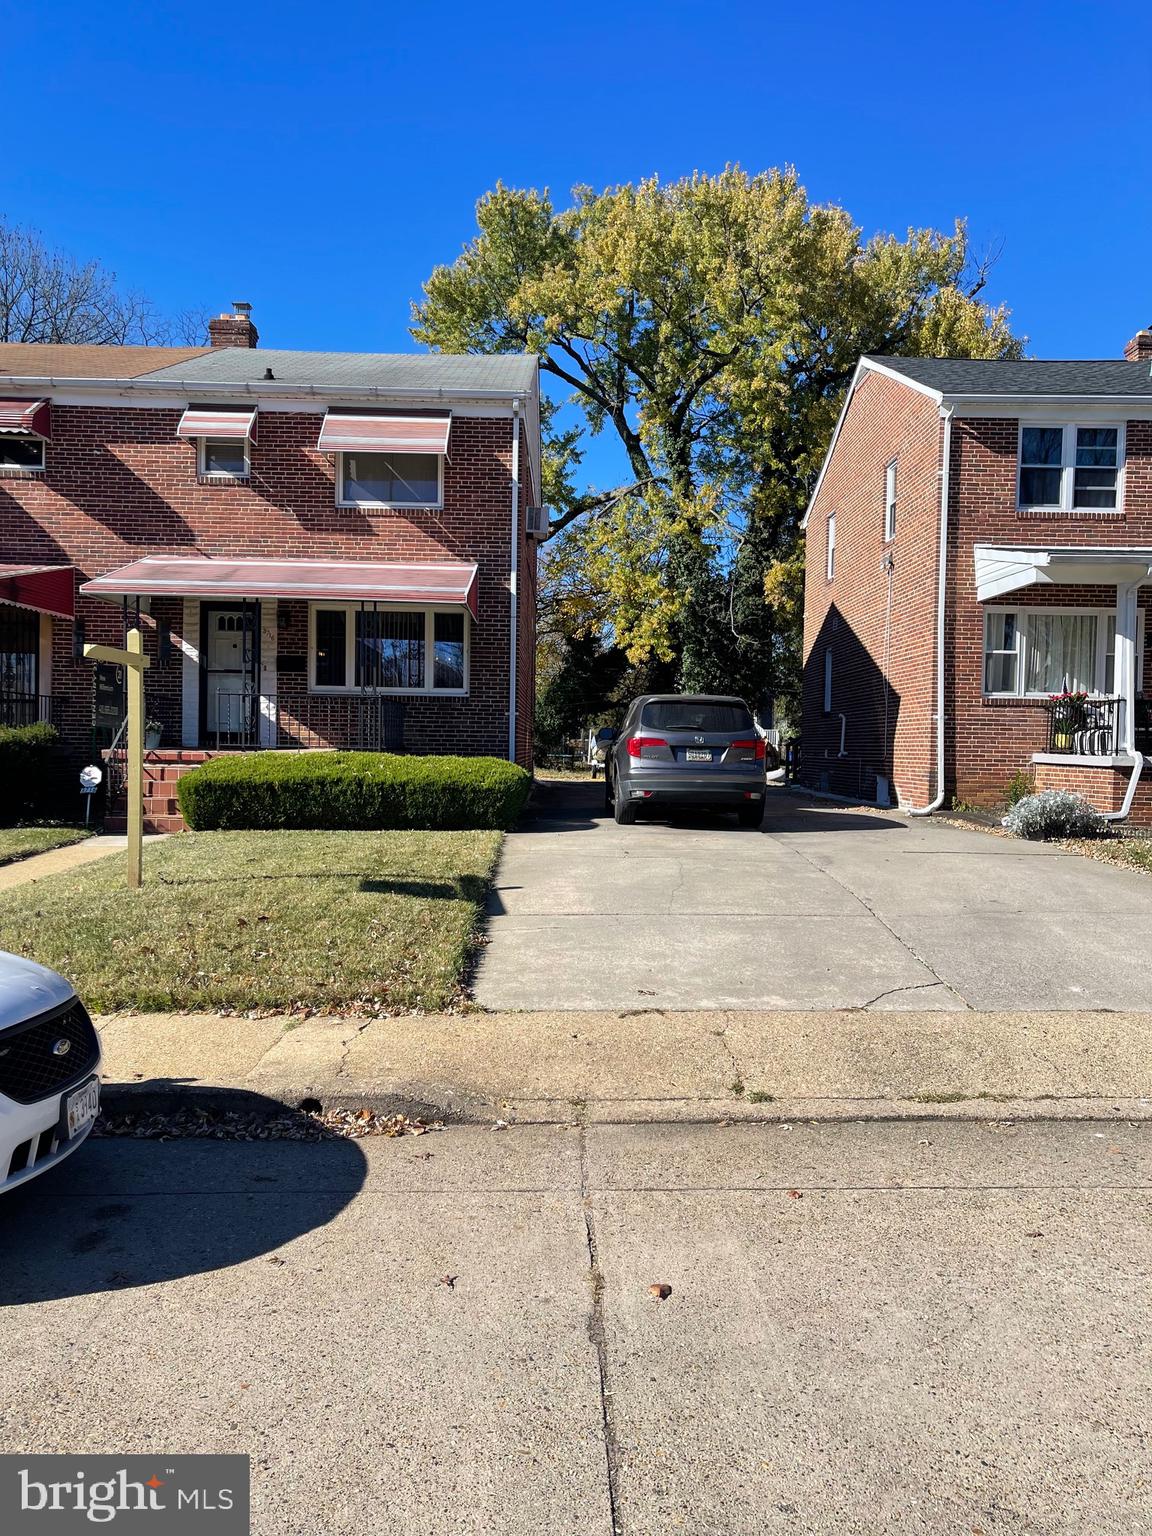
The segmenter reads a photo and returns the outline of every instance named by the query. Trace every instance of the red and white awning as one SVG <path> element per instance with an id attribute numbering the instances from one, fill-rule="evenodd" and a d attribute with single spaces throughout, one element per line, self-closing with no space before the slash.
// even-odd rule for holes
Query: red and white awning
<path id="1" fill-rule="evenodd" d="M 22 565 L 0 565 L 0 603 L 68 619 L 75 618 L 75 585 L 72 566 Z"/>
<path id="2" fill-rule="evenodd" d="M 148 556 L 83 583 L 80 590 L 87 596 L 118 598 L 126 596 L 175 596 L 236 601 L 264 597 L 462 607 L 478 618 L 478 567 L 458 562 L 383 563 L 379 562 L 231 559 Z"/>
<path id="3" fill-rule="evenodd" d="M 6 399 L 0 401 L 0 432 L 25 434 L 50 439 L 51 409 L 49 400 Z"/>
<path id="4" fill-rule="evenodd" d="M 177 429 L 177 436 L 183 438 L 248 439 L 255 441 L 256 410 L 239 410 L 190 406 L 185 410 Z"/>
<path id="5" fill-rule="evenodd" d="M 446 454 L 451 423 L 451 414 L 420 416 L 355 414 L 329 411 L 324 420 L 317 447 L 323 452 L 372 451 L 376 452 Z"/>

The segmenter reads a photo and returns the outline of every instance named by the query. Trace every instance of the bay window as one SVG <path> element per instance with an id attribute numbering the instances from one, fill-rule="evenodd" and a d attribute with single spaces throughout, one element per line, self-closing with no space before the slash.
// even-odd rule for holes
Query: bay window
<path id="1" fill-rule="evenodd" d="M 1120 505 L 1120 480 L 1123 457 L 1123 431 L 1119 425 L 1036 425 L 1021 423 L 1019 441 L 1018 507 L 1022 510 L 1085 511 L 1116 511 Z"/>
<path id="2" fill-rule="evenodd" d="M 1116 616 L 1114 610 L 1021 608 L 1009 609 L 998 608 L 985 610 L 983 688 L 985 696 L 1020 697 L 1045 697 L 1066 692 L 1079 692 L 1107 696 L 1115 691 Z M 1138 676 L 1143 649 L 1143 614 L 1137 640 Z"/>
<path id="3" fill-rule="evenodd" d="M 354 603 L 332 604 L 313 604 L 310 613 L 309 679 L 312 690 L 319 692 L 347 692 L 368 689 L 394 693 L 427 693 L 462 694 L 467 691 L 468 627 L 461 611 L 417 608 L 378 609 Z"/>

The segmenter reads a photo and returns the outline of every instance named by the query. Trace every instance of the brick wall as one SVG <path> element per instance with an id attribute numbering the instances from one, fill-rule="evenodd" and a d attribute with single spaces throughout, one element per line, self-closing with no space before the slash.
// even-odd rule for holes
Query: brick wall
<path id="1" fill-rule="evenodd" d="M 939 493 L 940 423 L 937 408 L 928 398 L 876 373 L 865 374 L 855 393 L 808 524 L 805 587 L 804 682 L 802 778 L 812 787 L 874 799 L 877 775 L 889 776 L 903 800 L 923 804 L 931 797 L 933 781 L 934 649 Z M 893 458 L 897 463 L 896 537 L 884 540 L 885 469 Z M 835 575 L 826 580 L 827 517 L 836 514 Z M 832 651 L 832 711 L 823 711 L 825 651 Z M 844 716 L 844 757 L 840 757 L 841 712 Z"/>
<path id="2" fill-rule="evenodd" d="M 472 630 L 469 698 L 412 698 L 407 704 L 414 750 L 507 754 L 510 589 L 511 419 L 456 415 L 444 475 L 444 508 L 440 511 L 342 508 L 335 505 L 334 465 L 315 449 L 323 412 L 261 411 L 248 483 L 222 484 L 198 480 L 195 443 L 176 438 L 180 409 L 55 405 L 44 477 L 0 476 L 0 544 L 7 562 L 74 563 L 78 582 L 150 553 L 247 557 L 476 562 L 479 568 L 479 621 Z M 146 682 L 149 707 L 180 740 L 182 603 L 156 600 L 143 624 L 152 665 Z M 64 733 L 86 753 L 91 733 L 93 667 L 74 660 L 71 625 L 55 622 L 51 688 L 61 703 Z M 522 539 L 518 757 L 530 764 L 533 696 L 535 546 Z M 118 644 L 123 630 L 120 607 L 80 597 L 77 608 L 88 640 Z M 159 664 L 158 645 L 160 624 L 170 625 L 175 644 L 170 662 Z M 526 436 L 521 451 L 525 504 L 530 496 Z"/>

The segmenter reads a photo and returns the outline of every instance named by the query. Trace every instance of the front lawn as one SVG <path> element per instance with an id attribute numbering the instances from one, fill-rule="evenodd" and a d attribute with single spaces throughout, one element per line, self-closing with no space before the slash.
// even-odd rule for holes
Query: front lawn
<path id="1" fill-rule="evenodd" d="M 502 837 L 495 832 L 260 832 L 186 833 L 145 847 L 144 888 L 129 892 L 124 883 L 124 859 L 117 855 L 0 895 L 0 947 L 29 956 L 67 975 L 91 1010 L 159 1011 L 308 1009 L 375 1013 L 446 1009 L 459 999 L 460 984 Z"/>
<path id="2" fill-rule="evenodd" d="M 27 826 L 0 828 L 0 866 L 81 841 L 92 834 L 95 829 L 89 830 L 79 826 L 57 825 L 31 825 Z"/>

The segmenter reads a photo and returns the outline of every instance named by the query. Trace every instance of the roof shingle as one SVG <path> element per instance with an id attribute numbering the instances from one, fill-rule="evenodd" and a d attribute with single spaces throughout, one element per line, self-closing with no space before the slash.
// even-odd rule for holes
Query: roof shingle
<path id="1" fill-rule="evenodd" d="M 123 379 L 142 376 L 160 368 L 185 364 L 206 353 L 207 349 L 145 346 L 16 343 L 0 343 L 0 377 L 40 379 L 55 378 Z"/>
<path id="2" fill-rule="evenodd" d="M 996 396 L 1063 396 L 1083 398 L 1125 396 L 1152 399 L 1152 377 L 1148 363 L 1119 360 L 991 360 L 912 358 L 877 356 L 866 358 L 902 375 L 914 382 L 947 395 Z"/>

